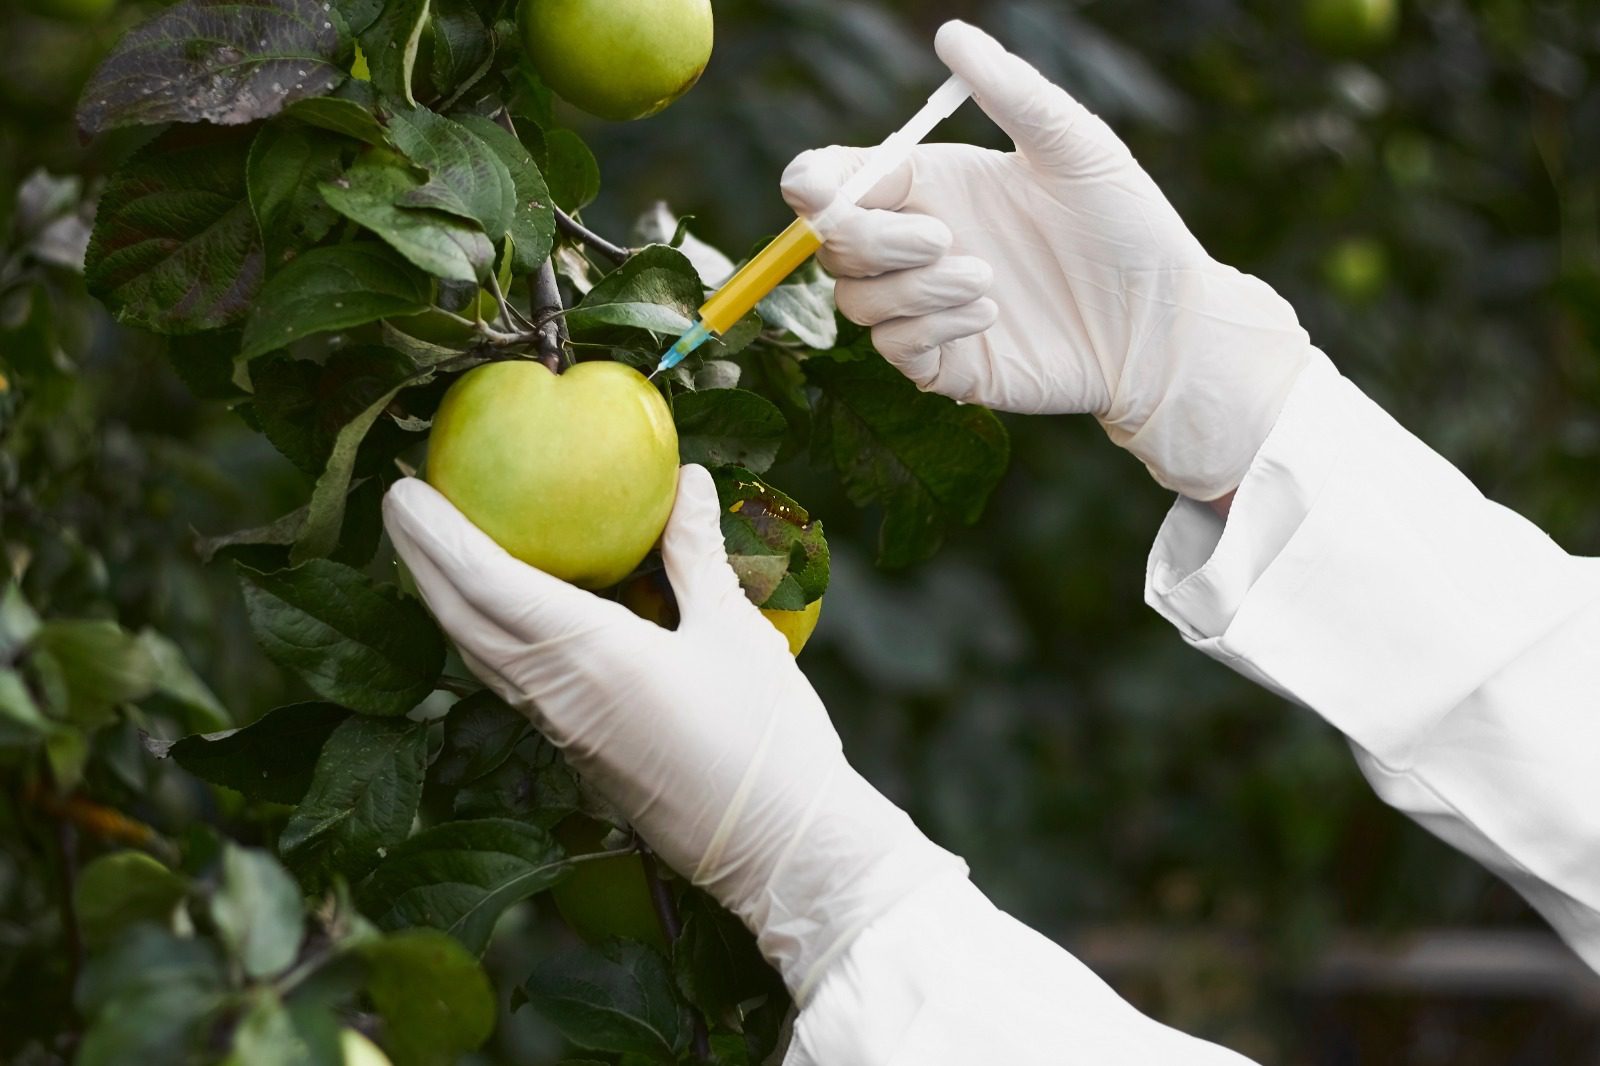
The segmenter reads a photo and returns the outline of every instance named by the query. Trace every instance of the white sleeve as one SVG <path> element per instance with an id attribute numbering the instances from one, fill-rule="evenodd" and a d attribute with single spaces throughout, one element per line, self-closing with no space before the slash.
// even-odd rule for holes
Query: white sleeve
<path id="1" fill-rule="evenodd" d="M 1167 517 L 1150 559 L 1146 597 L 1192 644 L 1236 670 L 1321 715 L 1348 737 L 1363 771 L 1383 799 L 1508 880 L 1593 968 L 1600 969 L 1600 560 L 1570 556 L 1527 520 L 1483 497 L 1461 473 L 1406 431 L 1319 356 L 1297 382 L 1273 431 L 1240 488 L 1226 525 L 1206 506 L 1181 499 Z"/>
<path id="2" fill-rule="evenodd" d="M 1064 949 L 997 909 L 963 876 L 953 873 L 927 885 L 863 931 L 828 972 L 799 1015 L 785 1066 L 969 1066 L 994 1062 L 1012 1066 L 1153 1066 L 1252 1066 L 1244 1057 L 1160 1024 L 1138 1012 Z"/>

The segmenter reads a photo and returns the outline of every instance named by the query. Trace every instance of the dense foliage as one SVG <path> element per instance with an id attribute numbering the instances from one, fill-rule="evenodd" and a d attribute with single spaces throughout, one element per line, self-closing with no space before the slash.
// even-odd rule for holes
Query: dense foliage
<path id="1" fill-rule="evenodd" d="M 1114 121 L 1214 252 L 1284 290 L 1336 362 L 1433 444 L 1575 551 L 1600 552 L 1600 361 L 1596 34 L 1584 4 L 1420 0 L 1371 39 L 1325 41 L 1292 4 L 1005 1 L 986 5 L 733 0 L 718 4 L 718 51 L 700 88 L 658 118 L 623 126 L 594 125 L 552 101 L 521 62 L 509 10 L 488 0 L 374 2 L 132 5 L 83 25 L 43 9 L 11 12 L 1 68 L 0 477 L 9 580 L 0 609 L 0 1059 L 335 1061 L 339 1025 L 374 1034 L 395 1062 L 472 1061 L 674 1061 L 710 1044 L 721 1062 L 759 1061 L 777 1044 L 786 1001 L 739 927 L 655 862 L 523 721 L 477 688 L 395 573 L 376 515 L 383 485 L 418 465 L 432 405 L 461 370 L 489 358 L 649 360 L 741 251 L 785 222 L 774 179 L 795 150 L 882 135 L 939 77 L 926 42 L 940 17 L 977 16 Z M 1006 439 L 993 416 L 917 395 L 832 313 L 826 277 L 809 271 L 668 385 L 686 458 L 748 472 L 723 478 L 798 520 L 725 529 L 756 599 L 796 607 L 834 587 L 808 671 L 825 693 L 857 762 L 956 852 L 1003 904 L 1068 942 L 1087 924 L 1153 921 L 1252 941 L 1244 955 L 1202 940 L 1121 974 L 1142 1004 L 1266 1059 L 1327 1062 L 1369 1037 L 1381 1061 L 1573 1061 L 1552 1011 L 1350 1010 L 1296 982 L 1345 931 L 1529 922 L 1513 895 L 1372 800 L 1335 735 L 1192 655 L 1137 602 L 1142 558 L 1166 500 L 1088 424 L 1009 419 L 1014 458 L 979 525 L 965 530 L 1006 468 Z M 948 132 L 986 144 L 997 136 L 969 109 Z M 607 930 L 575 908 L 606 891 Z"/>

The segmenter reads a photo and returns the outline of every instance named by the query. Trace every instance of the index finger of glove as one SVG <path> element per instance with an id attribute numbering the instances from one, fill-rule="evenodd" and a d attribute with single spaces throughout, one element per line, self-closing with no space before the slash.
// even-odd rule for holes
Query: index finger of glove
<path id="1" fill-rule="evenodd" d="M 871 149 L 833 146 L 803 152 L 790 163 L 782 176 L 780 187 L 784 199 L 797 214 L 804 216 L 815 215 L 831 205 L 844 184 L 864 163 Z M 908 159 L 885 177 L 857 203 L 863 208 L 895 210 L 904 204 L 912 189 L 913 163 Z"/>
<path id="2" fill-rule="evenodd" d="M 410 566 L 424 596 L 446 630 L 459 643 L 475 645 L 474 627 L 486 621 L 516 641 L 533 644 L 555 641 L 604 626 L 636 624 L 639 620 L 617 603 L 603 599 L 511 557 L 436 490 L 417 478 L 404 478 L 391 487 L 383 502 L 385 525 L 402 559 Z M 492 658 L 492 650 L 486 647 L 480 657 Z"/>

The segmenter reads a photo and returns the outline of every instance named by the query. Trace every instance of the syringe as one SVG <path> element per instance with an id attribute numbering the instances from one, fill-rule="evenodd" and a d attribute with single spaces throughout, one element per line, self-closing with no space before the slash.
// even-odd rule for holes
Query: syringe
<path id="1" fill-rule="evenodd" d="M 800 217 L 724 283 L 698 310 L 698 320 L 664 355 L 651 378 L 674 367 L 711 337 L 722 335 L 819 249 L 845 212 L 906 160 L 913 148 L 972 95 L 969 85 L 953 75 L 902 128 L 895 132 L 871 152 L 862 168 L 847 180 L 829 206 L 812 217 Z"/>

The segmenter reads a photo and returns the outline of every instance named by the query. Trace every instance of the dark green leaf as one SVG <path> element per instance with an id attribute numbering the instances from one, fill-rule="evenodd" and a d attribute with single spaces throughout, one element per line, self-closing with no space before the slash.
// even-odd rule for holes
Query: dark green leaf
<path id="1" fill-rule="evenodd" d="M 342 427 L 335 439 L 325 468 L 315 484 L 307 509 L 306 520 L 298 535 L 290 559 L 297 563 L 334 554 L 338 548 L 347 504 L 354 495 L 349 488 L 360 455 L 373 426 L 402 390 L 431 381 L 432 371 L 422 371 L 395 384 Z"/>
<path id="2" fill-rule="evenodd" d="M 464 1053 L 474 1050 L 490 1036 L 495 1022 L 495 998 L 488 980 L 477 961 L 457 941 L 433 929 L 411 929 L 361 944 L 355 951 L 368 965 L 367 990 L 377 1012 L 385 1021 L 385 1045 L 396 1066 L 453 1066 Z"/>
<path id="3" fill-rule="evenodd" d="M 175 911 L 188 892 L 187 880 L 147 854 L 135 851 L 120 851 L 99 857 L 81 869 L 74 890 L 74 902 L 80 932 L 87 947 L 94 951 L 102 950 L 131 926 L 143 922 L 169 927 Z"/>
<path id="4" fill-rule="evenodd" d="M 177 937 L 152 925 L 135 925 L 105 953 L 91 959 L 85 967 L 75 992 L 75 1002 L 90 1024 L 74 1061 L 83 1066 L 124 1066 L 128 1063 L 187 1063 L 206 1035 L 206 1017 L 220 1006 L 226 987 L 223 970 L 209 942 Z"/>
<path id="5" fill-rule="evenodd" d="M 403 158 L 381 149 L 371 149 L 342 177 L 318 187 L 332 208 L 377 234 L 418 267 L 443 279 L 472 283 L 486 279 L 494 264 L 494 247 L 479 227 L 445 212 L 401 206 L 402 197 L 428 183 Z"/>
<path id="6" fill-rule="evenodd" d="M 556 749 L 542 735 L 531 733 L 522 739 L 510 756 L 491 771 L 465 783 L 456 796 L 454 814 L 462 818 L 511 817 L 550 829 L 582 805 L 583 798 L 577 778 Z"/>
<path id="7" fill-rule="evenodd" d="M 85 266 L 91 292 L 103 300 L 119 320 L 161 333 L 182 334 L 221 328 L 243 319 L 262 281 L 264 254 L 246 190 L 246 161 L 251 138 L 249 131 L 181 128 L 166 133 L 139 152 L 113 174 L 101 199 Z"/>
<path id="8" fill-rule="evenodd" d="M 776 288 L 758 304 L 757 311 L 766 323 L 786 329 L 809 347 L 827 350 L 836 343 L 837 335 L 832 279 L 813 261 L 801 267 L 783 284 Z"/>
<path id="9" fill-rule="evenodd" d="M 513 242 L 512 270 L 517 274 L 530 274 L 549 257 L 555 233 L 553 202 L 544 178 L 527 151 L 516 137 L 486 117 L 478 115 L 462 115 L 457 121 L 479 136 L 498 156 L 508 169 L 514 185 L 516 203 L 509 229 Z"/>
<path id="10" fill-rule="evenodd" d="M 393 586 L 377 584 L 357 570 L 326 560 L 313 560 L 292 569 L 266 574 L 240 567 L 249 617 L 259 643 L 274 661 L 300 675 L 318 695 L 366 714 L 402 715 L 430 693 L 443 665 L 444 643 L 422 605 L 401 595 Z"/>
<path id="11" fill-rule="evenodd" d="M 224 848 L 220 883 L 210 902 L 210 911 L 222 943 L 247 975 L 256 979 L 266 979 L 286 969 L 297 956 L 303 925 L 301 896 L 298 886 L 275 858 L 265 851 L 244 848 L 228 843 Z"/>
<path id="12" fill-rule="evenodd" d="M 782 413 L 771 403 L 755 393 L 731 388 L 682 393 L 673 400 L 673 412 L 679 435 L 681 462 L 713 466 L 737 465 L 759 473 L 765 471 L 775 459 L 788 427 Z"/>
<path id="13" fill-rule="evenodd" d="M 422 107 L 407 111 L 397 111 L 389 117 L 388 124 L 392 142 L 413 162 L 427 171 L 431 180 L 402 194 L 396 202 L 402 206 L 433 209 L 478 222 L 491 240 L 498 241 L 506 232 L 516 204 L 516 195 L 508 167 L 490 147 L 467 127 Z"/>
<path id="14" fill-rule="evenodd" d="M 723 510 L 721 524 L 730 565 L 739 577 L 747 596 L 761 608 L 796 611 L 822 596 L 829 582 L 830 558 L 821 523 L 813 520 L 797 503 L 747 470 L 727 467 L 713 472 Z"/>
<path id="15" fill-rule="evenodd" d="M 81 128 L 91 135 L 121 126 L 205 122 L 225 126 L 243 124 L 270 117 L 295 100 L 326 93 L 346 77 L 333 61 L 340 38 L 320 0 L 184 0 L 129 31 L 97 70 L 84 91 L 77 115 Z"/>
<path id="16" fill-rule="evenodd" d="M 286 804 L 298 803 L 309 788 L 318 757 L 329 736 L 350 714 L 345 709 L 330 703 L 297 703 L 273 709 L 248 726 L 220 733 L 188 736 L 164 746 L 159 742 L 147 742 L 158 757 L 172 757 L 181 767 L 208 782 L 236 790 L 249 799 Z"/>
<path id="17" fill-rule="evenodd" d="M 443 730 L 443 746 L 432 767 L 433 779 L 444 787 L 456 788 L 490 773 L 507 760 L 521 740 L 533 728 L 526 717 L 508 706 L 493 693 L 486 690 L 458 701 L 445 718 Z"/>
<path id="18" fill-rule="evenodd" d="M 600 170 L 595 157 L 583 140 L 573 131 L 558 128 L 544 130 L 543 137 L 545 152 L 543 170 L 552 197 L 557 205 L 569 212 L 579 210 L 597 197 L 600 186 Z"/>
<path id="19" fill-rule="evenodd" d="M 739 1033 L 743 1028 L 741 1005 L 760 997 L 785 997 L 785 989 L 781 977 L 765 960 L 752 933 L 734 916 L 699 892 L 691 892 L 684 898 L 684 929 L 674 948 L 673 964 L 679 989 L 688 1001 L 715 1023 Z"/>
<path id="20" fill-rule="evenodd" d="M 431 0 L 432 60 L 429 77 L 437 97 L 447 100 L 457 99 L 487 72 L 494 58 L 494 38 L 470 0 Z"/>
<path id="21" fill-rule="evenodd" d="M 279 847 L 287 860 L 313 885 L 323 884 L 334 874 L 352 879 L 361 878 L 407 837 L 420 799 L 427 757 L 427 725 L 400 718 L 376 718 L 357 715 L 339 725 L 322 749 L 310 788 L 280 836 Z"/>
<path id="22" fill-rule="evenodd" d="M 606 325 L 638 328 L 673 335 L 679 334 L 689 327 L 704 294 L 704 290 L 693 267 L 681 253 L 664 245 L 652 245 L 641 250 L 595 285 L 565 317 L 569 327 L 575 333 Z"/>
<path id="23" fill-rule="evenodd" d="M 373 146 L 385 146 L 389 143 L 387 130 L 376 117 L 377 96 L 369 83 L 353 80 L 344 84 L 336 94 L 297 101 L 283 113 L 313 127 L 343 135 Z"/>
<path id="24" fill-rule="evenodd" d="M 852 500 L 859 506 L 878 503 L 885 511 L 879 535 L 878 560 L 882 565 L 901 566 L 929 557 L 939 546 L 949 525 L 975 523 L 1010 459 L 1007 434 L 997 418 L 988 410 L 922 391 L 879 357 L 846 362 L 817 358 L 806 362 L 807 377 L 822 392 L 816 413 L 814 447 L 836 467 Z"/>
<path id="25" fill-rule="evenodd" d="M 347 142 L 339 136 L 304 125 L 278 122 L 264 126 L 254 139 L 247 162 L 247 184 L 249 199 L 261 233 L 269 273 L 324 237 L 339 218 L 317 192 L 318 183 L 336 178 L 343 169 L 343 155 Z"/>
<path id="26" fill-rule="evenodd" d="M 423 832 L 399 845 L 373 872 L 360 889 L 361 910 L 386 929 L 425 925 L 451 934 L 477 955 L 485 951 L 497 920 L 507 908 L 553 886 L 571 870 L 563 851 L 546 830 L 508 819 L 452 821 Z"/>
<path id="27" fill-rule="evenodd" d="M 365 241 L 314 249 L 294 259 L 264 286 L 244 331 L 241 354 L 248 360 L 314 333 L 346 329 L 386 317 L 416 313 L 432 305 L 430 280 L 387 245 Z"/>
<path id="28" fill-rule="evenodd" d="M 428 20 L 429 0 L 383 0 L 381 12 L 369 26 L 360 31 L 360 43 L 368 61 L 372 85 L 382 93 L 403 99 L 407 104 L 415 106 L 417 102 L 413 93 L 413 74 L 421 42 Z"/>
<path id="29" fill-rule="evenodd" d="M 254 408 L 263 432 L 278 450 L 305 472 L 315 475 L 324 471 L 342 431 L 382 399 L 386 407 L 397 388 L 412 380 L 417 371 L 408 359 L 386 348 L 360 347 L 339 350 L 323 364 L 283 357 L 261 360 L 251 368 L 255 392 Z M 389 427 L 373 435 L 363 463 L 369 470 L 399 451 L 411 438 L 396 427 Z M 374 419 L 367 422 L 355 442 L 364 442 Z"/>
<path id="30" fill-rule="evenodd" d="M 44 623 L 34 640 L 35 655 L 48 655 L 62 675 L 67 697 L 66 715 L 76 724 L 91 727 L 107 723 L 119 705 L 143 698 L 155 690 L 158 672 L 157 664 L 140 638 L 107 620 L 63 620 Z"/>
<path id="31" fill-rule="evenodd" d="M 239 350 L 240 334 L 236 329 L 176 336 L 167 338 L 167 356 L 174 370 L 194 396 L 201 399 L 237 400 L 249 396 L 235 379 L 235 357 Z"/>
<path id="32" fill-rule="evenodd" d="M 650 948 L 636 942 L 612 940 L 599 947 L 570 950 L 542 961 L 523 985 L 529 1002 L 574 1045 L 591 1050 L 648 1056 L 656 1061 L 673 1061 L 686 1036 L 683 1011 L 666 960 Z"/>

